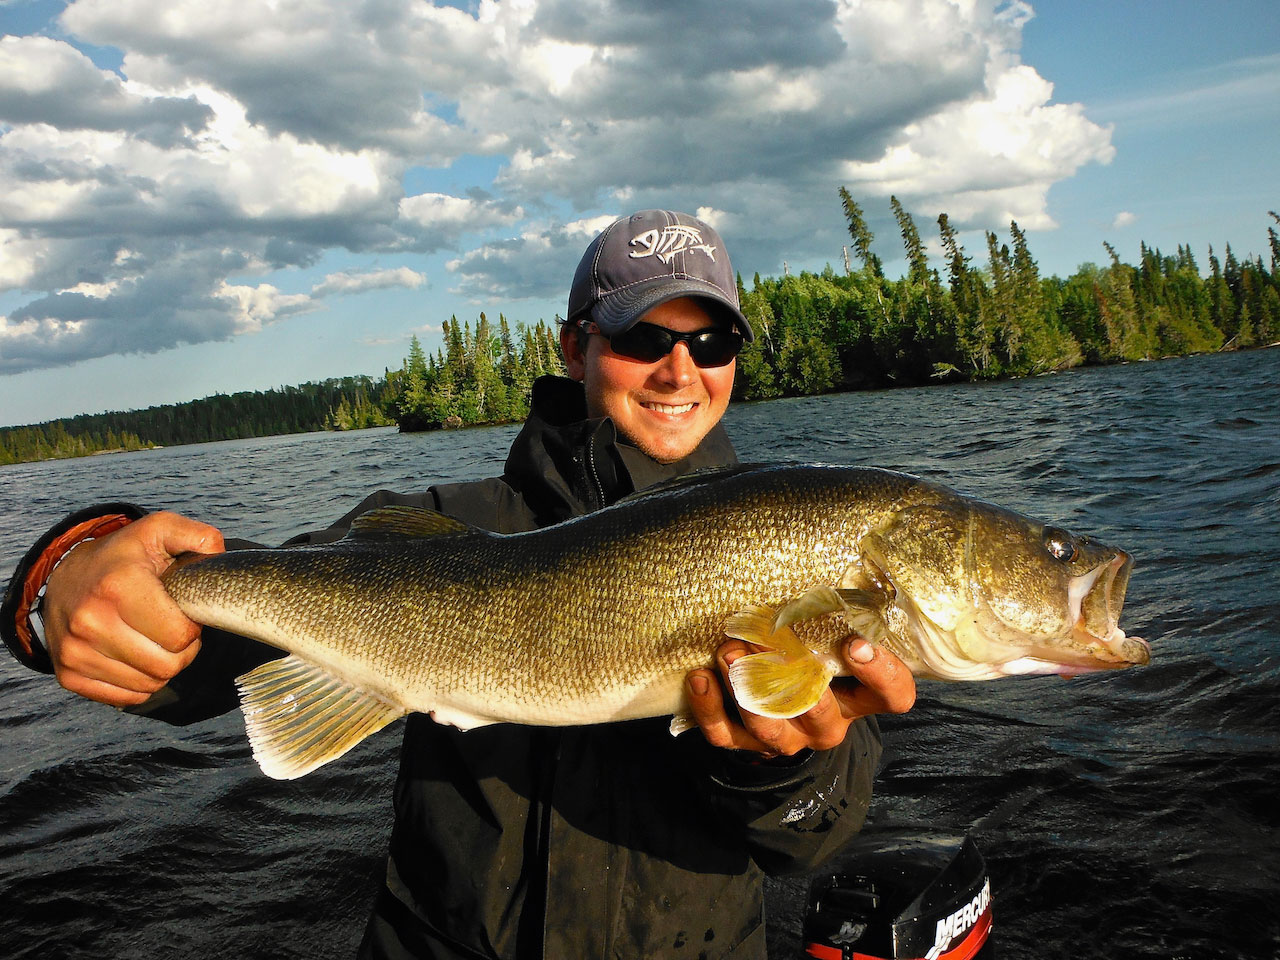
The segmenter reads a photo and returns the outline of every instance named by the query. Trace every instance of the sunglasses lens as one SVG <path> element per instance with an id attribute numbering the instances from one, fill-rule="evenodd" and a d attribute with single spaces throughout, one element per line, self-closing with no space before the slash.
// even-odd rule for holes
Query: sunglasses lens
<path id="1" fill-rule="evenodd" d="M 619 355 L 645 363 L 656 362 L 669 354 L 677 342 L 685 342 L 696 365 L 700 367 L 718 367 L 728 364 L 739 352 L 743 344 L 743 337 L 735 331 L 709 331 L 688 335 L 678 335 L 660 326 L 642 322 L 634 325 L 628 330 L 610 338 L 610 348 Z"/>
<path id="2" fill-rule="evenodd" d="M 616 353 L 634 360 L 649 363 L 657 361 L 668 354 L 674 346 L 675 340 L 671 333 L 660 327 L 645 323 L 636 323 L 628 330 L 609 338 L 610 348 Z"/>
<path id="3" fill-rule="evenodd" d="M 726 365 L 736 357 L 743 344 L 742 336 L 738 332 L 722 331 L 714 331 L 701 334 L 689 341 L 690 355 L 698 367 L 718 367 Z"/>

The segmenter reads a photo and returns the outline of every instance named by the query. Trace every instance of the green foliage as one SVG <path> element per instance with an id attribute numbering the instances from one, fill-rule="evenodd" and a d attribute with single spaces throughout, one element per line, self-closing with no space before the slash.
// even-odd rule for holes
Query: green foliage
<path id="1" fill-rule="evenodd" d="M 388 408 L 402 431 L 430 430 L 445 427 L 521 421 L 527 416 L 532 383 L 540 375 L 565 372 L 559 353 L 558 330 L 540 321 L 532 328 L 517 324 L 514 333 L 505 317 L 500 316 L 496 331 L 485 313 L 481 313 L 475 330 L 452 317 L 441 326 L 446 350 L 439 359 L 425 363 L 416 336 L 411 342 L 409 355 L 405 360 Z"/>
<path id="2" fill-rule="evenodd" d="M 1108 245 L 1109 266 L 1084 263 L 1070 278 L 1041 277 L 1023 230 L 1011 222 L 1008 243 L 987 232 L 985 269 L 975 269 L 945 213 L 938 218 L 947 284 L 929 265 L 925 245 L 910 214 L 894 196 L 889 199 L 906 254 L 907 276 L 897 280 L 886 278 L 862 210 L 845 188 L 839 188 L 840 201 L 861 269 L 833 272 L 756 280 L 752 289 L 742 293 L 743 308 L 759 338 L 740 358 L 735 397 L 749 399 L 857 388 L 1024 376 L 1081 365 L 1118 362 L 1272 343 L 1280 336 L 1280 238 L 1269 228 L 1270 268 L 1259 257 L 1241 260 L 1228 249 L 1222 262 L 1209 250 L 1209 277 L 1202 277 L 1188 247 L 1169 257 L 1143 245 L 1138 266 L 1126 264 Z"/>
<path id="3" fill-rule="evenodd" d="M 88 414 L 35 425 L 0 428 L 0 464 L 82 456 L 90 454 L 251 437 L 378 425 L 391 422 L 384 413 L 387 396 L 387 380 L 376 381 L 364 375 L 263 391 L 222 394 L 190 402 L 135 411 Z"/>
<path id="4" fill-rule="evenodd" d="M 740 304 L 756 335 L 739 356 L 734 399 L 749 400 L 871 387 L 1032 375 L 1072 367 L 1270 344 L 1280 338 L 1280 237 L 1269 227 L 1269 266 L 1259 257 L 1239 259 L 1227 246 L 1222 260 L 1208 248 L 1209 276 L 1202 276 L 1189 247 L 1180 246 L 1173 257 L 1141 244 L 1139 265 L 1129 265 L 1106 243 L 1109 265 L 1082 264 L 1072 276 L 1042 278 L 1019 224 L 1011 222 L 1009 244 L 987 232 L 987 267 L 974 268 L 945 212 L 938 217 L 947 284 L 931 266 L 914 220 L 894 196 L 889 200 L 905 249 L 908 274 L 899 280 L 886 279 L 861 208 L 843 186 L 838 193 L 861 269 L 831 270 L 770 279 L 756 275 L 749 291 L 738 277 Z M 474 329 L 452 317 L 442 323 L 442 347 L 430 357 L 414 336 L 403 364 L 380 379 L 351 377 L 262 392 L 247 392 L 139 411 L 87 415 L 31 426 L 0 428 L 0 463 L 86 455 L 90 453 L 325 429 L 346 430 L 396 423 L 404 431 L 524 420 L 533 381 L 541 375 L 565 373 L 555 325 L 512 326 L 501 315 L 496 326 L 482 312 Z"/>

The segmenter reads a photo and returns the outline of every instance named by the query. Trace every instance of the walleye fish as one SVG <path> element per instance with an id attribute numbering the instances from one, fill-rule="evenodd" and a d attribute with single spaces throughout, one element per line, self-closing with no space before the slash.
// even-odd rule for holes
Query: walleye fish
<path id="1" fill-rule="evenodd" d="M 688 671 L 709 665 L 727 634 L 760 648 L 733 663 L 729 681 L 742 708 L 769 717 L 794 717 L 814 706 L 843 665 L 837 647 L 852 631 L 895 652 L 917 676 L 975 681 L 1019 674 L 1074 674 L 1148 663 L 1149 647 L 1117 626 L 1132 562 L 1129 554 L 907 475 L 871 468 L 763 466 L 700 473 L 630 497 L 606 509 L 539 530 L 510 536 L 485 532 L 430 510 L 392 506 L 365 514 L 338 543 L 180 557 L 162 576 L 167 590 L 191 619 L 274 645 L 290 654 L 239 677 L 238 686 L 254 755 L 270 777 L 293 779 L 337 757 L 399 716 L 418 711 L 463 729 L 499 722 L 569 726 L 674 714 L 673 734 L 690 725 L 681 692 Z"/>

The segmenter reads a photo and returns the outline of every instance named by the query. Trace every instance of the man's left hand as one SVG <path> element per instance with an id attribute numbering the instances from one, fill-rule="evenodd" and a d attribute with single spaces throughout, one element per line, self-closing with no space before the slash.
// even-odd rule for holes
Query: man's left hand
<path id="1" fill-rule="evenodd" d="M 756 650 L 741 640 L 729 640 L 717 650 L 718 673 L 710 669 L 693 670 L 686 679 L 686 691 L 693 715 L 707 740 L 714 746 L 754 752 L 766 758 L 793 755 L 805 749 L 820 750 L 831 749 L 843 742 L 849 726 L 858 718 L 879 713 L 903 714 L 913 707 L 916 693 L 914 677 L 898 657 L 855 636 L 841 649 L 850 676 L 835 679 L 818 704 L 804 714 L 788 720 L 769 719 L 744 710 L 733 703 L 727 668 L 739 657 Z"/>

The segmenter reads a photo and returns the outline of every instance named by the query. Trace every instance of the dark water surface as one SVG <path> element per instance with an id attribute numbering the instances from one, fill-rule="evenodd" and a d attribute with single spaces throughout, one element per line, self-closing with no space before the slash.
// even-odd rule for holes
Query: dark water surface
<path id="1" fill-rule="evenodd" d="M 1137 556 L 1123 626 L 1154 643 L 1151 667 L 1098 677 L 957 685 L 923 682 L 915 710 L 884 722 L 888 747 L 872 815 L 873 827 L 974 832 L 990 867 L 1001 958 L 1272 958 L 1280 954 L 1280 595 L 1280 349 L 1088 370 L 995 385 L 951 386 L 784 401 L 733 408 L 727 422 L 743 459 L 872 464 L 913 472 L 1122 546 Z M 0 958 L 352 957 L 382 867 L 399 736 L 388 730 L 302 781 L 281 784 L 261 776 L 251 758 L 238 713 L 179 730 L 83 701 L 0 655 Z M 237 535 L 272 542 L 333 520 L 372 488 L 420 489 L 432 481 L 497 473 L 515 427 L 407 436 L 384 430 L 240 441 L 0 468 L 0 576 L 6 577 L 27 545 L 67 511 L 97 500 L 120 499 L 187 512 Z M 771 883 L 771 950 L 775 959 L 799 955 L 795 912 L 803 882 Z"/>

